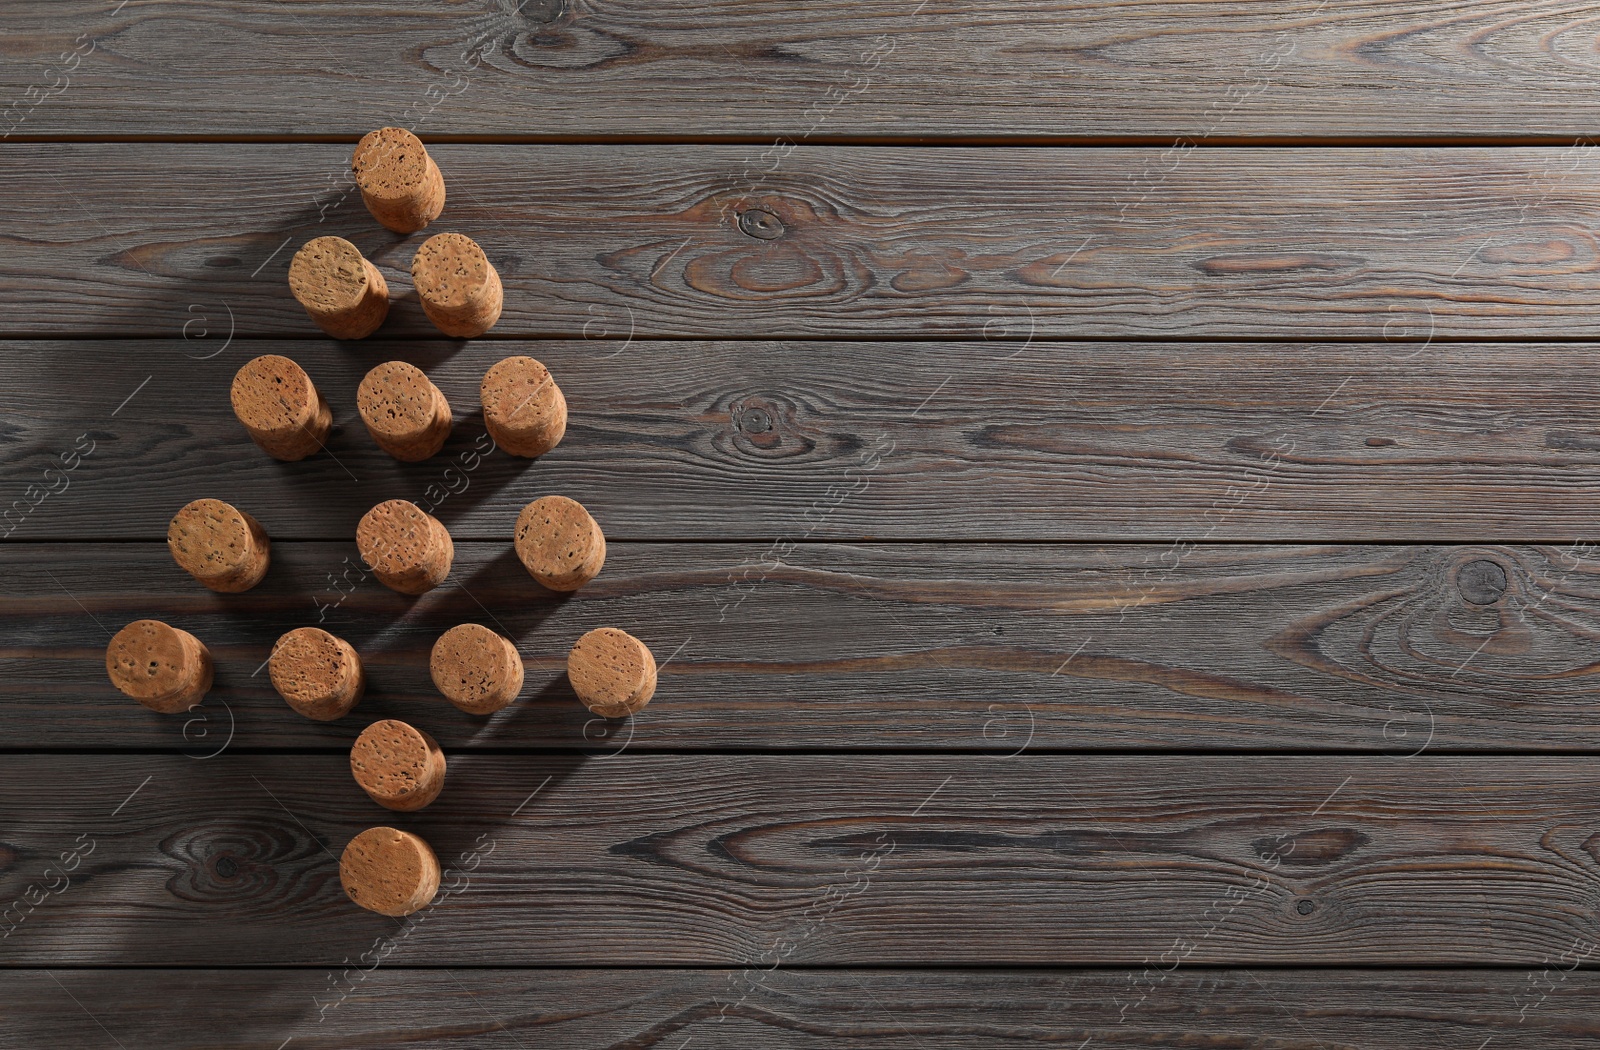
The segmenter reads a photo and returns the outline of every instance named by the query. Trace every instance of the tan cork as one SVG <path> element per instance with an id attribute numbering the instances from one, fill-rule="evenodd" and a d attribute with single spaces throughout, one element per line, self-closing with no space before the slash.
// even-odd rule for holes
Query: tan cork
<path id="1" fill-rule="evenodd" d="M 269 673 L 274 688 L 295 711 L 313 720 L 332 721 L 344 716 L 355 706 L 364 693 L 365 683 L 364 671 L 358 655 L 350 644 L 319 628 L 305 627 L 289 631 L 278 640 L 269 658 Z"/>
<path id="2" fill-rule="evenodd" d="M 106 651 L 106 668 L 113 685 L 148 708 L 163 713 L 176 713 L 186 711 L 202 700 L 213 682 L 213 664 L 208 650 L 193 635 L 159 621 L 146 619 L 128 624 L 114 636 Z"/>
<path id="3" fill-rule="evenodd" d="M 456 707 L 470 714 L 487 715 L 510 705 L 521 691 L 524 677 L 523 663 L 514 643 L 484 626 L 470 623 L 457 626 L 440 637 L 433 647 L 430 659 L 430 671 L 436 687 Z"/>
<path id="4" fill-rule="evenodd" d="M 391 361 L 377 366 L 367 373 L 358 390 L 358 410 L 369 432 L 378 445 L 395 458 L 407 462 L 418 462 L 430 458 L 440 450 L 451 431 L 452 417 L 450 406 L 440 390 L 416 367 L 405 362 Z"/>
<path id="5" fill-rule="evenodd" d="M 657 668 L 653 655 L 643 643 L 626 632 L 616 628 L 598 628 L 585 634 L 570 651 L 568 659 L 568 677 L 579 700 L 594 713 L 607 718 L 620 718 L 637 712 L 649 702 L 657 686 Z"/>
<path id="6" fill-rule="evenodd" d="M 408 501 L 396 499 L 380 503 L 365 514 L 358 525 L 357 542 L 362 559 L 383 585 L 403 594 L 420 595 L 438 586 L 447 578 L 453 559 L 453 544 L 446 528 L 436 519 Z"/>
<path id="7" fill-rule="evenodd" d="M 420 836 L 388 827 L 373 827 L 359 834 L 346 846 L 340 861 L 340 875 L 343 888 L 352 901 L 363 908 L 391 917 L 407 916 L 428 905 L 437 893 L 441 877 L 438 860 L 430 846 Z"/>
<path id="8" fill-rule="evenodd" d="M 239 593 L 255 587 L 265 575 L 270 561 L 270 541 L 263 527 L 251 516 L 222 501 L 208 498 L 193 501 L 181 509 L 170 522 L 167 537 L 168 546 L 176 563 L 207 588 L 221 593 Z"/>
<path id="9" fill-rule="evenodd" d="M 446 200 L 445 186 L 440 171 L 420 140 L 412 132 L 396 127 L 385 127 L 369 133 L 360 140 L 352 155 L 352 170 L 368 210 L 379 223 L 397 233 L 412 233 L 422 230 L 441 214 Z"/>
<path id="10" fill-rule="evenodd" d="M 395 811 L 414 811 L 425 807 L 436 799 L 443 787 L 447 761 L 437 742 L 428 734 L 402 721 L 390 719 L 376 722 L 364 730 L 352 748 L 350 756 L 351 771 L 358 784 L 378 804 Z"/>
<path id="11" fill-rule="evenodd" d="M 412 264 L 413 281 L 425 313 L 444 334 L 459 338 L 474 338 L 489 330 L 499 318 L 503 304 L 503 289 L 499 276 L 479 246 L 463 234 L 445 233 L 431 236 L 419 247 Z"/>
<path id="12" fill-rule="evenodd" d="M 563 394 L 546 367 L 531 357 L 515 356 L 500 360 L 487 371 L 480 386 L 485 425 L 495 444 L 509 454 L 526 457 L 538 457 L 555 447 L 564 435 L 567 422 L 567 405 Z"/>
<path id="13" fill-rule="evenodd" d="M 386 318 L 389 308 L 388 287 L 381 273 L 350 242 L 336 236 L 322 236 L 307 242 L 294 256 L 289 269 L 289 282 L 291 291 L 317 325 L 333 338 L 349 340 L 362 339 L 372 334 Z"/>
<path id="14" fill-rule="evenodd" d="M 306 458 L 321 449 L 331 429 L 333 414 L 304 370 L 290 359 L 277 355 L 262 355 L 246 363 L 237 373 L 232 384 L 231 399 L 235 414 L 258 446 L 276 459 L 294 461 Z"/>
<path id="15" fill-rule="evenodd" d="M 606 557 L 606 541 L 598 524 L 581 504 L 567 497 L 554 495 L 539 498 L 525 506 L 519 516 L 514 535 L 514 546 L 519 559 L 534 579 L 549 589 L 566 592 L 575 591 L 598 575 Z"/>

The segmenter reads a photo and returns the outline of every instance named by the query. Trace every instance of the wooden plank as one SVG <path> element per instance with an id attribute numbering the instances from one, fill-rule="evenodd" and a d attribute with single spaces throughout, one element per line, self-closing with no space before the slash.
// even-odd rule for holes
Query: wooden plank
<path id="1" fill-rule="evenodd" d="M 385 951 L 410 965 L 899 965 L 937 960 L 944 965 L 1491 965 L 1539 967 L 1595 936 L 1590 899 L 1600 787 L 1592 759 L 1328 757 L 972 756 L 621 756 L 472 756 L 455 761 L 440 801 L 416 815 L 390 814 L 358 792 L 343 756 L 227 755 L 206 763 L 175 756 L 12 756 L 0 773 L 7 809 L 7 863 L 0 899 L 43 901 L 12 913 L 5 965 L 350 965 L 364 951 Z M 375 823 L 409 827 L 433 843 L 455 891 L 407 923 L 360 911 L 339 889 L 336 857 L 350 837 Z M 78 846 L 70 887 L 51 865 Z"/>
<path id="2" fill-rule="evenodd" d="M 8 748 L 159 748 L 204 757 L 227 747 L 344 749 L 375 718 L 418 720 L 450 749 L 562 748 L 599 757 L 621 749 L 982 749 L 998 754 L 1064 748 L 1346 749 L 1402 755 L 1445 748 L 1600 751 L 1600 727 L 1588 714 L 1599 689 L 1592 624 L 1600 621 L 1600 567 L 1557 548 L 1208 546 L 1197 548 L 807 544 L 778 559 L 767 545 L 612 544 L 604 574 L 572 598 L 560 601 L 527 578 L 506 543 L 459 543 L 452 580 L 419 601 L 396 595 L 358 571 L 354 544 L 278 543 L 265 583 L 245 595 L 216 595 L 191 582 L 158 544 L 32 544 L 0 550 L 6 597 L 0 604 L 0 704 Z M 146 615 L 185 627 L 209 645 L 218 665 L 210 700 L 188 716 L 154 715 L 111 689 L 102 663 L 109 632 Z M 277 698 L 260 667 L 282 631 L 317 623 L 356 644 L 367 664 L 370 693 L 350 716 L 332 725 L 303 720 Z M 528 670 L 522 701 L 488 720 L 448 708 L 431 685 L 426 658 L 435 638 L 460 622 L 481 622 L 519 641 Z M 627 725 L 591 720 L 564 682 L 565 651 L 586 629 L 619 624 L 645 640 L 664 664 L 656 701 Z"/>
<path id="3" fill-rule="evenodd" d="M 452 201 L 437 227 L 478 237 L 505 280 L 506 306 L 495 335 L 750 337 L 957 336 L 1014 340 L 1101 336 L 1350 338 L 1418 343 L 1454 337 L 1600 336 L 1591 218 L 1600 208 L 1600 159 L 1592 149 L 1429 149 L 1280 150 L 796 148 L 768 175 L 739 146 L 437 146 Z M 179 335 L 202 314 L 220 328 L 226 308 L 238 334 L 318 334 L 286 289 L 285 271 L 295 246 L 320 233 L 348 236 L 380 265 L 399 299 L 385 332 L 436 336 L 413 298 L 408 267 L 421 235 L 399 239 L 374 224 L 347 183 L 349 144 L 291 145 L 12 144 L 0 150 L 3 334 Z"/>
<path id="4" fill-rule="evenodd" d="M 867 343 L 487 342 L 465 347 L 385 341 L 346 348 L 327 341 L 212 340 L 21 342 L 0 349 L 0 511 L 13 538 L 163 538 L 172 513 L 194 497 L 220 497 L 253 512 L 276 538 L 347 540 L 367 508 L 394 496 L 432 505 L 458 538 L 506 539 L 523 504 L 551 490 L 589 505 L 612 539 L 844 539 L 1459 542 L 1593 540 L 1600 493 L 1600 393 L 1571 377 L 1587 373 L 1592 353 L 1586 345 L 1441 344 L 1397 353 L 1388 344 L 1103 344 Z M 293 465 L 271 461 L 251 444 L 231 411 L 228 388 L 239 365 L 265 351 L 299 359 L 332 405 L 338 426 L 326 453 Z M 460 425 L 438 458 L 401 465 L 376 448 L 355 413 L 356 388 L 368 368 L 397 356 L 421 364 L 452 402 Z M 564 443 L 536 463 L 493 452 L 482 427 L 477 388 L 490 363 L 516 352 L 546 360 L 566 393 L 572 417 Z M 62 460 L 92 446 L 76 471 L 61 475 Z"/>
<path id="5" fill-rule="evenodd" d="M 548 0 L 468 6 L 442 1 L 350 7 L 329 2 L 200 4 L 147 0 L 115 8 L 79 0 L 9 14 L 4 94 L 17 100 L 0 131 L 21 118 L 14 135 L 354 135 L 396 121 L 438 133 L 519 137 L 786 136 L 795 139 L 858 137 L 1240 137 L 1580 135 L 1593 132 L 1590 101 L 1600 88 L 1585 11 L 1549 0 L 1513 0 L 1444 7 L 1421 0 L 1301 0 L 1267 5 L 1221 0 L 1201 4 L 1027 0 L 980 4 L 863 0 L 794 6 L 733 0 L 661 5 L 639 0 L 586 4 Z"/>
<path id="6" fill-rule="evenodd" d="M 1224 1047 L 1270 1046 L 1281 1050 L 1467 1048 L 1498 1044 L 1579 1050 L 1600 1036 L 1600 981 L 1592 970 L 1567 971 L 1555 963 L 1529 972 L 1356 972 L 1237 970 L 1164 973 L 1148 993 L 1135 971 L 797 971 L 785 968 L 724 971 L 652 970 L 406 971 L 403 962 L 355 982 L 358 990 L 339 999 L 321 971 L 27 970 L 10 972 L 0 996 L 0 1034 L 10 1046 L 102 1045 L 108 1032 L 126 1046 L 159 1046 L 172 1050 L 293 1045 L 453 1050 L 485 1044 L 633 1048 L 642 1046 L 829 1050 L 870 1046 L 887 1050 L 957 1050 L 1041 1046 L 1171 1047 L 1185 1037 Z"/>

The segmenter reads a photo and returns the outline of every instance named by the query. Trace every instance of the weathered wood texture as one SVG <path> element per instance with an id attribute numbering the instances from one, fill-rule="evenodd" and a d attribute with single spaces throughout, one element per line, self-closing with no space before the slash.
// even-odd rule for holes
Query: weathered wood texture
<path id="1" fill-rule="evenodd" d="M 399 965 L 561 965 L 988 964 L 1113 966 L 1370 964 L 1543 966 L 1562 953 L 1593 951 L 1600 781 L 1591 758 L 1279 757 L 1021 756 L 621 756 L 457 756 L 439 802 L 412 816 L 379 809 L 354 785 L 344 756 L 227 756 L 208 762 L 173 756 L 12 756 L 0 774 L 7 809 L 0 900 L 44 899 L 25 915 L 13 910 L 4 964 L 348 965 L 370 950 Z M 375 823 L 414 829 L 437 849 L 455 891 L 405 923 L 358 910 L 339 889 L 336 855 L 352 836 Z M 77 845 L 82 861 L 66 874 L 52 866 Z"/>
<path id="2" fill-rule="evenodd" d="M 396 121 L 428 133 L 518 137 L 777 136 L 818 140 L 842 136 L 1027 138 L 1156 136 L 1210 138 L 1403 135 L 1476 137 L 1591 133 L 1593 97 L 1600 89 L 1584 10 L 1549 0 L 1442 6 L 1427 0 L 1159 3 L 1016 0 L 1000 3 L 891 0 L 782 4 L 735 0 L 653 3 L 643 0 L 477 0 L 353 8 L 328 2 L 138 2 L 115 7 L 78 0 L 6 13 L 10 33 L 0 83 L 17 100 L 0 131 L 22 116 L 18 135 L 353 135 Z"/>
<path id="3" fill-rule="evenodd" d="M 1198 548 L 803 544 L 780 559 L 769 545 L 613 544 L 602 576 L 569 599 L 541 590 L 516 562 L 509 543 L 459 543 L 451 581 L 418 601 L 391 592 L 359 570 L 354 543 L 277 543 L 266 582 L 247 594 L 215 595 L 186 577 L 159 544 L 29 544 L 0 550 L 6 596 L 0 621 L 0 708 L 7 748 L 166 748 L 201 757 L 231 747 L 346 748 L 370 721 L 391 716 L 416 722 L 452 749 L 554 747 L 601 755 L 621 749 L 962 748 L 1007 753 L 1055 748 L 1349 749 L 1402 755 L 1444 748 L 1600 751 L 1594 635 L 1600 619 L 1600 565 L 1580 552 L 1556 548 L 1207 546 Z M 187 715 L 158 716 L 112 690 L 102 662 L 109 632 L 147 615 L 189 629 L 210 647 L 219 669 L 209 701 Z M 330 725 L 299 718 L 275 695 L 261 666 L 282 631 L 317 623 L 356 644 L 368 667 L 369 694 L 350 716 Z M 518 641 L 528 669 L 521 702 L 488 719 L 468 717 L 443 702 L 429 680 L 428 651 L 439 634 L 461 622 L 480 622 Z M 564 679 L 565 651 L 588 628 L 619 624 L 645 641 L 664 665 L 656 700 L 629 724 L 590 719 Z"/>
<path id="4" fill-rule="evenodd" d="M 269 1050 L 289 1038 L 291 1047 L 450 1050 L 487 1045 L 677 1050 L 680 1046 L 785 1050 L 995 1050 L 1000 1047 L 1171 1047 L 1191 1042 L 1226 1048 L 1413 1050 L 1418 1047 L 1536 1046 L 1542 1050 L 1587 1050 L 1600 1035 L 1600 976 L 1584 969 L 1568 973 L 1554 963 L 1531 971 L 1343 973 L 1262 970 L 1176 971 L 1140 982 L 1139 971 L 797 971 L 785 968 L 723 971 L 377 970 L 341 1001 L 321 971 L 25 970 L 8 972 L 0 998 L 0 1036 L 9 1046 L 101 1046 L 109 1032 L 124 1045 L 184 1050 Z"/>
<path id="5" fill-rule="evenodd" d="M 1600 538 L 1600 394 L 1586 382 L 1594 351 L 1582 345 L 908 343 L 480 342 L 459 350 L 445 343 L 195 340 L 0 343 L 0 512 L 13 538 L 164 538 L 170 516 L 191 498 L 220 497 L 256 515 L 276 538 L 347 540 L 367 508 L 395 496 L 433 505 L 458 538 L 508 539 L 523 504 L 552 491 L 585 503 L 613 539 L 671 539 L 1238 540 L 1572 543 Z M 228 388 L 239 365 L 265 351 L 300 360 L 333 407 L 338 428 L 324 453 L 292 465 L 272 461 L 253 446 L 231 411 Z M 421 464 L 399 464 L 374 444 L 355 412 L 356 388 L 368 368 L 397 356 L 422 365 L 449 398 L 459 424 L 440 456 Z M 563 443 L 536 463 L 492 451 L 482 426 L 477 386 L 490 363 L 517 352 L 547 361 L 569 399 L 570 425 Z M 92 446 L 75 471 L 61 475 L 62 457 Z"/>
<path id="6" fill-rule="evenodd" d="M 1366 339 L 1600 335 L 1593 217 L 1600 208 L 1600 157 L 1593 148 L 1277 150 L 798 148 L 771 165 L 734 146 L 437 146 L 451 199 L 437 228 L 478 237 L 505 282 L 505 312 L 494 335 L 808 337 L 956 335 L 1013 339 L 1106 336 L 1336 336 Z M 12 144 L 0 150 L 6 181 L 0 200 L 0 321 L 4 334 L 179 334 L 202 313 L 220 327 L 227 308 L 239 333 L 320 335 L 288 292 L 284 275 L 295 246 L 318 234 L 348 235 L 384 272 L 399 301 L 383 331 L 437 335 L 415 302 L 408 267 L 421 235 L 400 239 L 374 224 L 348 184 L 349 144 L 290 145 Z"/>

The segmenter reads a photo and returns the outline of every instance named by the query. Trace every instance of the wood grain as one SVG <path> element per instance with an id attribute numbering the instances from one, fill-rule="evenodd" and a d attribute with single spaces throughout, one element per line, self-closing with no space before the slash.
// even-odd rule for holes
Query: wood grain
<path id="1" fill-rule="evenodd" d="M 1593 352 L 1585 345 L 1460 344 L 1395 349 L 1387 344 L 828 343 L 528 342 L 338 344 L 213 339 L 0 343 L 0 513 L 13 538 L 164 538 L 170 516 L 191 498 L 220 498 L 258 517 L 274 538 L 348 540 L 366 509 L 396 496 L 430 506 L 456 537 L 508 540 L 523 505 L 552 491 L 581 501 L 614 540 L 918 540 L 1509 542 L 1598 540 L 1593 509 L 1600 504 L 1600 393 L 1572 377 L 1587 374 Z M 328 452 L 291 465 L 271 461 L 252 446 L 229 408 L 228 384 L 241 363 L 266 351 L 287 354 L 305 366 L 335 411 Z M 439 456 L 422 464 L 400 464 L 376 447 L 356 415 L 356 390 L 366 369 L 398 356 L 422 366 L 457 408 L 457 429 Z M 547 361 L 566 394 L 572 419 L 562 444 L 535 463 L 490 450 L 476 391 L 490 363 L 521 352 Z M 58 470 L 80 436 L 93 450 L 72 473 Z"/>
<path id="2" fill-rule="evenodd" d="M 6 965 L 350 965 L 369 949 L 408 965 L 897 965 L 1081 965 L 1126 968 L 1192 965 L 1547 965 L 1560 954 L 1594 950 L 1600 779 L 1590 758 L 1327 757 L 973 756 L 623 756 L 479 756 L 455 759 L 439 800 L 414 816 L 380 810 L 352 781 L 345 756 L 11 756 L 0 777 L 8 812 L 0 899 L 16 899 L 41 880 L 63 882 L 50 866 L 77 843 L 84 856 L 66 885 L 21 919 L 7 941 Z M 454 892 L 407 925 L 353 907 L 338 887 L 336 853 L 364 827 L 398 821 L 436 848 Z"/>
<path id="3" fill-rule="evenodd" d="M 990 149 L 799 147 L 773 167 L 735 146 L 430 146 L 448 182 L 451 202 L 436 227 L 478 239 L 504 281 L 505 307 L 496 336 L 735 337 L 959 336 L 1016 342 L 1057 337 L 1338 337 L 1401 342 L 1421 358 L 1428 339 L 1600 335 L 1593 215 L 1600 209 L 1600 151 L 1548 149 Z M 424 234 L 400 239 L 372 223 L 348 181 L 348 145 L 188 144 L 9 144 L 0 153 L 9 178 L 0 202 L 0 334 L 178 335 L 231 321 L 237 334 L 320 335 L 286 289 L 285 271 L 295 246 L 316 235 L 344 235 L 378 266 L 397 297 L 385 334 L 434 335 L 411 290 L 409 263 Z"/>
<path id="4" fill-rule="evenodd" d="M 1525 972 L 1174 971 L 1134 1009 L 1137 974 L 1113 971 L 677 970 L 380 970 L 333 1009 L 322 971 L 18 970 L 8 973 L 0 999 L 0 1035 L 10 1046 L 101 1045 L 108 1030 L 126 1045 L 186 1050 L 278 1046 L 284 1038 L 319 1048 L 379 1046 L 409 1050 L 455 1050 L 487 1044 L 673 1050 L 682 1045 L 740 1050 L 841 1050 L 868 1046 L 885 1050 L 992 1050 L 997 1047 L 1170 1047 L 1185 1037 L 1219 1047 L 1271 1046 L 1277 1050 L 1413 1050 L 1417 1047 L 1537 1046 L 1544 1050 L 1581 1050 L 1599 1037 L 1597 975 L 1553 966 Z M 73 1002 L 92 1003 L 93 1019 Z"/>
<path id="5" fill-rule="evenodd" d="M 416 721 L 452 749 L 560 748 L 599 757 L 622 749 L 979 749 L 1002 755 L 1025 749 L 1341 749 L 1402 755 L 1444 749 L 1600 750 L 1594 625 L 1600 621 L 1600 568 L 1593 559 L 1562 548 L 1205 546 L 1196 548 L 806 544 L 779 558 L 768 545 L 612 544 L 604 574 L 570 599 L 543 590 L 524 573 L 507 543 L 458 543 L 452 579 L 418 601 L 393 593 L 359 570 L 353 543 L 277 543 L 265 583 L 244 595 L 215 595 L 187 579 L 160 544 L 32 544 L 1 549 L 0 708 L 8 748 L 157 748 L 203 757 L 230 747 L 347 749 L 364 726 L 382 717 Z M 207 703 L 185 715 L 159 716 L 112 690 L 102 663 L 108 633 L 139 617 L 157 617 L 197 634 L 214 654 L 216 681 Z M 368 694 L 348 717 L 329 725 L 300 718 L 273 692 L 261 665 L 283 631 L 317 624 L 357 646 L 369 677 Z M 518 641 L 528 676 L 519 703 L 485 720 L 456 712 L 432 687 L 427 656 L 436 638 L 461 622 L 479 622 Z M 662 667 L 656 700 L 629 723 L 606 723 L 581 708 L 564 676 L 567 650 L 587 629 L 619 624 L 649 644 Z"/>
<path id="6" fill-rule="evenodd" d="M 794 6 L 741 0 L 661 4 L 635 0 L 381 4 L 355 10 L 335 3 L 185 3 L 157 0 L 118 7 L 78 0 L 11 15 L 3 90 L 20 101 L 0 131 L 22 116 L 15 135 L 358 135 L 395 121 L 427 133 L 525 138 L 678 136 L 964 138 L 1415 136 L 1576 135 L 1592 133 L 1591 101 L 1600 84 L 1592 59 L 1592 26 L 1584 10 L 1550 0 L 1513 0 L 1444 7 L 1421 0 L 1297 0 L 1269 5 L 1223 0 L 1197 4 L 1023 0 L 984 4 L 858 0 Z M 63 58 L 80 32 L 95 49 L 76 62 Z"/>

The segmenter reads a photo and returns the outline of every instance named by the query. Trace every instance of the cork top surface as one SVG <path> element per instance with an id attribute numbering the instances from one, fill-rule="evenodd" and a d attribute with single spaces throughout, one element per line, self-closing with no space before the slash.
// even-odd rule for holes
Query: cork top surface
<path id="1" fill-rule="evenodd" d="M 351 770 L 356 780 L 369 793 L 392 799 L 404 797 L 424 786 L 432 752 L 437 746 L 426 734 L 402 721 L 387 719 L 372 724 L 363 731 L 353 746 L 350 755 Z"/>
<path id="2" fill-rule="evenodd" d="M 515 680 L 519 686 L 522 670 L 514 645 L 493 630 L 478 624 L 468 623 L 452 628 L 437 640 L 430 656 L 430 670 L 436 686 L 452 703 L 471 709 L 487 707 Z"/>
<path id="3" fill-rule="evenodd" d="M 358 525 L 357 534 L 358 547 L 367 565 L 379 572 L 400 573 L 422 562 L 435 543 L 434 519 L 410 501 L 395 499 L 378 504 L 365 514 Z"/>
<path id="4" fill-rule="evenodd" d="M 167 537 L 169 549 L 178 565 L 193 576 L 203 579 L 216 579 L 234 574 L 248 561 L 251 544 L 250 530 L 244 517 L 237 509 L 220 500 L 206 498 L 193 501 L 181 509 L 170 522 Z"/>
<path id="5" fill-rule="evenodd" d="M 299 428 L 316 405 L 316 392 L 308 375 L 297 363 L 285 357 L 270 354 L 260 356 L 248 362 L 236 373 L 231 390 L 232 405 L 238 418 L 252 430 L 267 432 L 291 432 Z"/>
<path id="6" fill-rule="evenodd" d="M 183 688 L 190 676 L 181 633 L 161 621 L 145 619 L 128 624 L 114 636 L 106 651 L 106 669 L 113 683 L 123 693 L 140 700 L 159 700 Z"/>
<path id="7" fill-rule="evenodd" d="M 642 642 L 621 629 L 605 627 L 593 630 L 582 636 L 568 655 L 568 674 L 575 692 L 588 707 L 610 717 L 630 712 L 644 705 L 638 698 L 648 687 L 652 689 L 656 673 L 653 656 Z"/>
<path id="8" fill-rule="evenodd" d="M 592 561 L 602 541 L 596 522 L 580 503 L 565 496 L 551 495 L 542 497 L 526 505 L 519 515 L 514 535 L 514 545 L 519 557 L 533 575 L 544 578 L 561 578 L 580 570 Z"/>
<path id="9" fill-rule="evenodd" d="M 431 237 L 418 249 L 412 264 L 413 281 L 419 295 L 434 305 L 447 308 L 460 308 L 484 299 L 489 290 L 491 269 L 483 250 L 468 237 L 457 233 L 442 233 Z"/>
<path id="10" fill-rule="evenodd" d="M 336 637 L 318 628 L 304 627 L 289 631 L 278 640 L 269 659 L 269 674 L 274 687 L 289 701 L 312 706 L 344 688 L 351 673 L 345 664 L 345 651 Z"/>
<path id="11" fill-rule="evenodd" d="M 375 827 L 360 833 L 346 846 L 340 861 L 341 882 L 348 896 L 358 905 L 378 913 L 397 917 L 410 914 L 429 903 L 438 889 L 439 872 L 437 859 L 428 844 L 418 836 L 389 827 Z"/>
<path id="12" fill-rule="evenodd" d="M 407 362 L 392 361 L 378 365 L 366 374 L 358 388 L 358 409 L 366 425 L 375 432 L 390 437 L 409 437 L 433 425 L 437 411 L 435 387 L 422 371 Z"/>
<path id="13" fill-rule="evenodd" d="M 410 131 L 397 127 L 385 127 L 369 133 L 360 140 L 352 155 L 352 170 L 363 194 L 383 199 L 400 199 L 415 193 L 426 179 L 428 155 L 422 142 Z"/>
<path id="14" fill-rule="evenodd" d="M 513 356 L 501 360 L 488 369 L 479 388 L 486 417 L 493 423 L 513 429 L 523 430 L 541 427 L 553 422 L 563 407 L 558 401 L 558 388 L 550 372 L 541 362 L 527 356 Z"/>
<path id="15" fill-rule="evenodd" d="M 362 302 L 368 290 L 369 278 L 366 264 L 359 250 L 351 242 L 335 236 L 322 236 L 307 242 L 293 257 L 289 271 L 289 285 L 296 299 L 304 305 L 322 312 L 338 312 L 352 309 Z"/>

